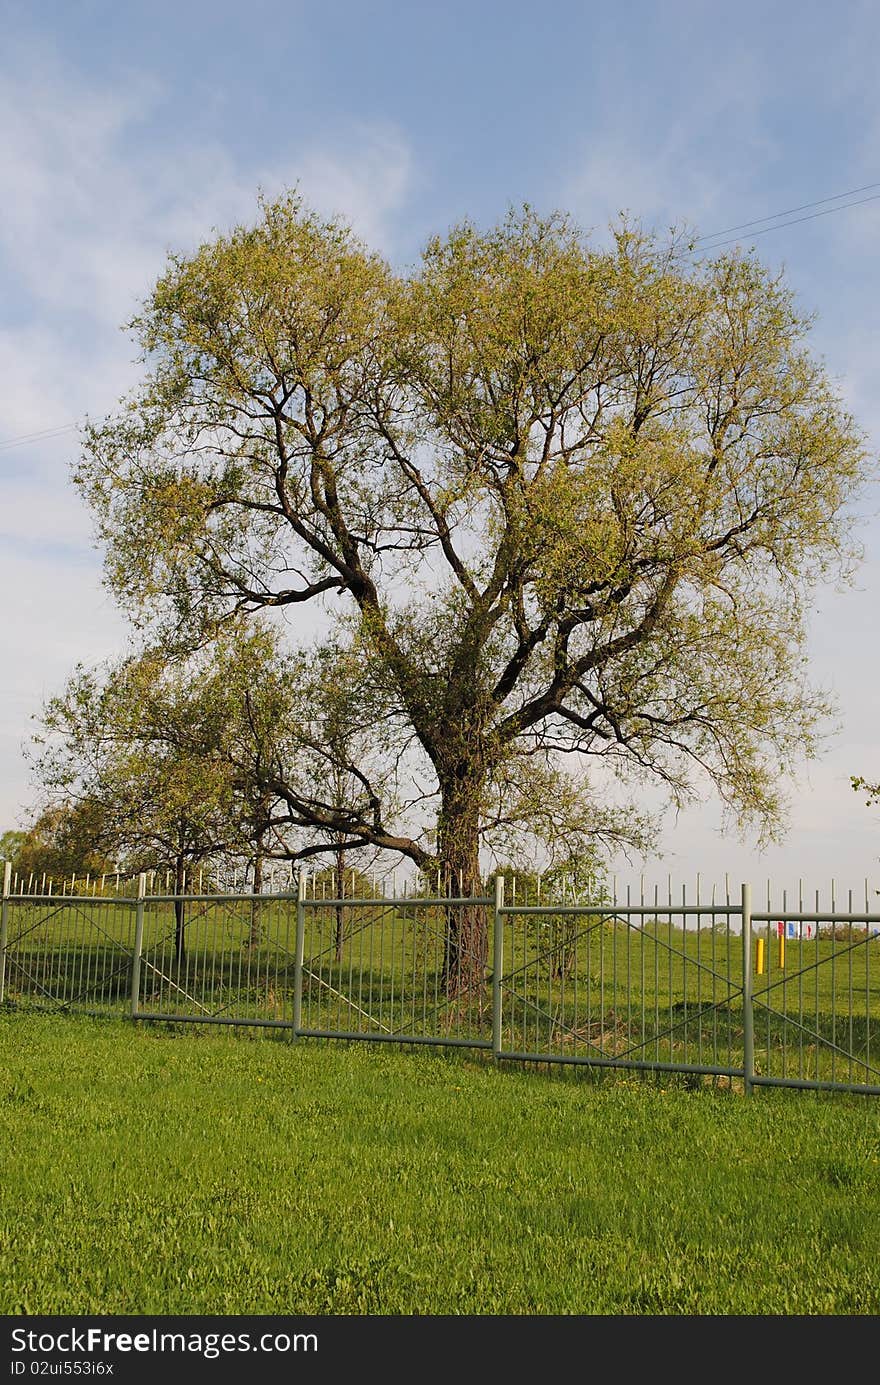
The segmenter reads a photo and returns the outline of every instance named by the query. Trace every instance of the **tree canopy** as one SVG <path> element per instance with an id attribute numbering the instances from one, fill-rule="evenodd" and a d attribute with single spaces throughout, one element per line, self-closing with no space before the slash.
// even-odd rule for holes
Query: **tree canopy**
<path id="1" fill-rule="evenodd" d="M 103 849 L 99 838 L 97 805 L 85 796 L 75 803 L 65 796 L 56 801 L 48 803 L 35 813 L 29 825 L 23 829 L 4 832 L 0 838 L 0 860 L 8 861 L 21 883 L 41 887 L 49 880 L 57 881 L 78 876 L 96 876 L 114 871 L 117 859 L 109 850 Z"/>
<path id="2" fill-rule="evenodd" d="M 803 653 L 808 589 L 852 565 L 851 513 L 868 465 L 861 436 L 806 342 L 809 325 L 786 286 L 751 254 L 696 258 L 680 235 L 662 239 L 622 224 L 605 247 L 593 244 L 562 214 L 542 218 L 526 207 L 485 233 L 467 222 L 430 241 L 413 271 L 396 273 L 337 220 L 321 221 L 293 194 L 261 206 L 258 220 L 171 260 L 131 326 L 143 352 L 144 377 L 119 416 L 88 426 L 77 480 L 94 508 L 110 586 L 132 615 L 168 647 L 198 647 L 234 619 L 280 610 L 301 647 L 301 705 L 323 706 L 329 669 L 340 721 L 358 733 L 311 746 L 314 757 L 335 760 L 355 792 L 347 805 L 325 801 L 299 778 L 303 762 L 274 764 L 270 788 L 297 826 L 404 853 L 421 868 L 440 866 L 448 887 L 475 887 L 481 843 L 497 833 L 584 847 L 599 840 L 645 845 L 645 816 L 604 807 L 583 773 L 592 760 L 662 784 L 677 804 L 713 786 L 740 825 L 772 835 L 784 820 L 785 776 L 816 749 L 829 705 L 808 682 Z"/>
<path id="3" fill-rule="evenodd" d="M 260 759 L 269 755 L 274 728 L 288 703 L 273 657 L 274 643 L 266 631 L 227 631 L 209 650 L 199 651 L 188 660 L 169 660 L 160 650 L 146 649 L 102 670 L 77 668 L 61 695 L 51 698 L 41 713 L 35 760 L 38 777 L 49 797 L 87 811 L 91 845 L 124 861 L 130 870 L 161 867 L 172 869 L 178 890 L 183 888 L 184 873 L 209 857 L 252 857 L 270 833 L 270 816 Z"/>

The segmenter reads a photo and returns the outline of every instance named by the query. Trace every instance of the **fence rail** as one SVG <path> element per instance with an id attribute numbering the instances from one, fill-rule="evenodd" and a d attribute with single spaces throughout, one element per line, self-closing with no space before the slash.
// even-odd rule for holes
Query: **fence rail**
<path id="1" fill-rule="evenodd" d="M 880 1093 L 880 913 L 848 908 L 791 908 L 753 910 L 748 884 L 734 901 L 645 900 L 570 902 L 506 900 L 500 876 L 492 896 L 446 898 L 441 896 L 309 897 L 304 878 L 295 893 L 147 895 L 143 876 L 137 894 L 125 897 L 15 894 L 6 869 L 0 920 L 0 1000 L 9 1006 L 126 1016 L 141 1022 L 229 1025 L 289 1031 L 292 1036 L 467 1047 L 492 1051 L 499 1060 L 566 1064 L 678 1074 L 693 1083 L 725 1081 L 748 1092 L 759 1086 Z"/>

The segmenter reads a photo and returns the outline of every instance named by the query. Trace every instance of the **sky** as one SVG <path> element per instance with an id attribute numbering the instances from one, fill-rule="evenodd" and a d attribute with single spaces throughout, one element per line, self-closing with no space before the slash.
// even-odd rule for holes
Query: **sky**
<path id="1" fill-rule="evenodd" d="M 80 423 L 108 413 L 139 377 L 134 347 L 124 329 L 172 251 L 182 252 L 256 214 L 257 196 L 296 185 L 312 208 L 343 216 L 399 269 L 415 262 L 426 239 L 466 217 L 487 228 L 524 201 L 544 212 L 562 208 L 600 239 L 623 210 L 660 229 L 685 222 L 703 236 L 862 188 L 863 192 L 740 233 L 770 267 L 783 271 L 802 309 L 816 316 L 809 345 L 824 361 L 875 456 L 880 452 L 880 200 L 856 202 L 880 193 L 880 91 L 876 79 L 880 8 L 873 1 L 775 0 L 739 3 L 621 0 L 615 6 L 571 0 L 363 1 L 212 1 L 0 0 L 0 562 L 4 653 L 0 676 L 0 829 L 18 825 L 35 795 L 22 749 L 43 700 L 60 690 L 77 660 L 89 664 L 123 651 L 129 632 L 102 583 L 90 517 L 70 483 Z M 875 689 L 879 684 L 880 490 L 875 484 L 863 495 L 858 535 L 866 554 L 852 587 L 813 595 L 809 645 L 814 681 L 833 692 L 839 711 L 823 755 L 788 786 L 791 824 L 783 841 L 764 850 L 726 830 L 712 798 L 665 821 L 658 853 L 647 862 L 615 862 L 620 878 L 763 884 L 880 888 L 880 815 L 850 788 L 851 774 L 880 778 Z"/>

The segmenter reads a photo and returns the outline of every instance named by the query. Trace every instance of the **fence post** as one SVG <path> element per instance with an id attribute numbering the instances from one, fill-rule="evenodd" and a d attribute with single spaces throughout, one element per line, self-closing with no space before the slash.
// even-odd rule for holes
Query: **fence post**
<path id="1" fill-rule="evenodd" d="M 11 883 L 12 865 L 8 860 L 4 865 L 2 896 L 2 906 L 0 906 L 0 1003 L 4 1001 L 8 932 L 8 901 L 11 890 Z"/>
<path id="2" fill-rule="evenodd" d="M 495 878 L 493 917 L 493 966 L 492 989 L 492 1034 L 493 1052 L 496 1058 L 500 1055 L 502 1044 L 502 980 L 504 957 L 503 940 L 504 918 L 504 878 L 499 870 Z"/>
<path id="3" fill-rule="evenodd" d="M 741 886 L 742 945 L 743 1047 L 743 1066 L 744 1092 L 748 1095 L 752 1094 L 754 1074 L 754 1018 L 752 994 L 752 922 L 751 885 L 744 882 Z"/>
<path id="4" fill-rule="evenodd" d="M 293 1013 L 294 1036 L 299 1037 L 302 1020 L 302 1010 L 305 915 L 304 905 L 306 881 L 305 871 L 300 871 L 298 878 L 298 888 L 296 910 L 296 926 Z"/>
<path id="5" fill-rule="evenodd" d="M 146 891 L 146 873 L 140 873 L 138 880 L 138 894 L 137 898 L 134 947 L 131 980 L 131 1017 L 134 1021 L 138 1016 L 144 920 L 144 899 Z"/>

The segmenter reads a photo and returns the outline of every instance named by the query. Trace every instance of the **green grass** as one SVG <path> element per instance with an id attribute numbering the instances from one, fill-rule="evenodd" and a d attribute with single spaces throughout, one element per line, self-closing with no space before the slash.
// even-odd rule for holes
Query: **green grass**
<path id="1" fill-rule="evenodd" d="M 497 1067 L 467 1053 L 247 1039 L 213 1031 L 181 1034 L 89 1018 L 0 1014 L 0 1311 L 6 1314 L 877 1314 L 880 1309 L 880 1106 L 875 1099 L 764 1090 L 747 1099 L 730 1090 L 686 1090 L 673 1079 L 598 1081 L 587 1073 Z"/>

